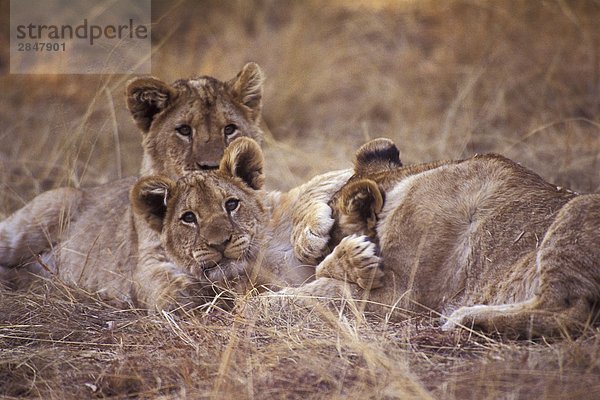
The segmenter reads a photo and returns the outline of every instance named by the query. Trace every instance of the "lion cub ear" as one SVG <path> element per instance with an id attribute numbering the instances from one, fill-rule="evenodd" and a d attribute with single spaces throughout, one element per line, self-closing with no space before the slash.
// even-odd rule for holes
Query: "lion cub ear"
<path id="1" fill-rule="evenodd" d="M 131 80 L 127 83 L 126 94 L 127 106 L 133 117 L 138 127 L 145 133 L 149 131 L 154 116 L 164 110 L 174 99 L 177 94 L 176 90 L 166 83 L 154 77 L 139 77 Z"/>
<path id="2" fill-rule="evenodd" d="M 226 175 L 240 178 L 250 187 L 257 190 L 262 188 L 264 181 L 263 167 L 264 163 L 263 155 L 260 147 L 253 139 L 246 137 L 241 137 L 236 139 L 227 147 L 221 160 L 219 170 Z"/>
<path id="3" fill-rule="evenodd" d="M 228 84 L 236 98 L 239 102 L 252 110 L 255 119 L 261 112 L 264 76 L 258 64 L 251 62 L 246 64 L 236 77 L 229 81 Z"/>
<path id="4" fill-rule="evenodd" d="M 369 173 L 375 173 L 403 166 L 399 156 L 399 151 L 394 142 L 386 138 L 379 138 L 370 141 L 363 145 L 356 151 L 354 165 L 356 175 L 365 175 Z"/>
<path id="5" fill-rule="evenodd" d="M 167 177 L 159 176 L 147 176 L 137 181 L 130 194 L 130 199 L 134 213 L 143 217 L 150 227 L 156 231 L 161 232 L 167 209 L 167 203 L 168 199 L 176 185 L 175 181 Z"/>
<path id="6" fill-rule="evenodd" d="M 359 224 L 366 224 L 368 230 L 374 230 L 377 222 L 377 215 L 381 212 L 384 202 L 383 196 L 376 182 L 368 179 L 361 179 L 348 184 L 341 189 L 341 195 L 338 201 L 341 213 L 346 216 L 347 222 Z"/>

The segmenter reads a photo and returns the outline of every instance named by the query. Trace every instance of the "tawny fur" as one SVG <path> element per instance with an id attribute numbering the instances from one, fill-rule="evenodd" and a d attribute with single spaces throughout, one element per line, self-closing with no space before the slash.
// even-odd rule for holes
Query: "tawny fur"
<path id="1" fill-rule="evenodd" d="M 29 270 L 35 272 L 45 271 L 69 284 L 76 285 L 109 298 L 149 308 L 171 308 L 186 304 L 195 305 L 209 301 L 222 290 L 244 291 L 257 287 L 277 288 L 302 284 L 322 275 L 343 279 L 354 279 L 358 284 L 366 281 L 365 275 L 378 267 L 379 259 L 375 254 L 374 245 L 361 237 L 350 238 L 340 244 L 340 248 L 318 266 L 305 265 L 294 256 L 290 240 L 294 211 L 301 196 L 322 184 L 327 185 L 327 176 L 318 178 L 287 193 L 261 191 L 263 180 L 263 158 L 258 144 L 250 138 L 239 138 L 226 148 L 218 170 L 195 171 L 175 181 L 167 176 L 146 176 L 137 181 L 124 179 L 119 184 L 78 191 L 81 197 L 72 211 L 69 223 L 55 236 L 52 246 L 38 249 L 42 260 L 50 260 L 41 266 L 40 258 L 33 258 L 29 248 L 19 255 L 11 245 L 8 235 L 0 248 L 3 261 L 8 254 L 17 262 L 28 263 Z M 3 229 L 11 227 L 25 235 L 18 239 L 23 246 L 33 243 L 27 239 L 28 226 L 21 226 L 40 203 L 34 201 L 1 223 Z M 62 209 L 65 200 L 51 192 L 41 198 L 49 209 Z M 131 205 L 124 200 L 135 182 L 131 194 Z M 232 200 L 238 205 L 229 210 L 227 205 Z M 339 181 L 338 174 L 332 174 L 333 180 Z M 192 213 L 194 217 L 184 218 L 185 213 Z"/>
<path id="2" fill-rule="evenodd" d="M 550 184 L 531 171 L 501 156 L 490 154 L 459 161 L 443 162 L 400 168 L 385 166 L 379 171 L 356 164 L 356 174 L 331 202 L 335 222 L 331 235 L 333 242 L 350 233 L 369 234 L 379 244 L 385 270 L 384 287 L 370 292 L 369 301 L 395 306 L 400 311 L 443 313 L 444 329 L 460 326 L 473 327 L 489 332 L 495 331 L 522 337 L 577 332 L 585 328 L 600 302 L 600 194 L 579 195 Z M 391 307 L 375 308 L 378 312 L 387 313 Z M 377 197 L 386 199 L 382 208 L 378 203 Z"/>
<path id="3" fill-rule="evenodd" d="M 61 267 L 54 258 L 44 259 L 38 255 L 51 254 L 58 242 L 63 247 L 75 242 L 74 259 L 80 257 L 83 262 L 82 271 L 100 271 L 98 275 L 88 278 L 76 268 L 64 274 L 67 280 L 132 302 L 129 288 L 111 289 L 109 282 L 124 279 L 129 283 L 139 278 L 115 274 L 133 253 L 137 253 L 140 261 L 152 272 L 147 275 L 165 276 L 174 286 L 181 286 L 182 279 L 175 278 L 176 271 L 167 273 L 168 258 L 155 231 L 144 226 L 138 226 L 135 239 L 113 235 L 116 229 L 134 230 L 134 224 L 129 205 L 128 193 L 136 178 L 129 178 L 96 188 L 87 189 L 63 188 L 43 193 L 5 220 L 0 223 L 0 274 L 3 281 L 19 281 L 23 274 L 14 271 L 14 267 L 23 264 L 37 273 L 45 273 Z M 144 154 L 141 175 L 160 174 L 175 179 L 192 170 L 212 169 L 218 166 L 227 145 L 237 137 L 251 137 L 260 142 L 262 135 L 260 128 L 263 76 L 257 64 L 249 63 L 232 79 L 224 83 L 208 76 L 180 81 L 170 85 L 151 77 L 136 78 L 128 83 L 126 95 L 128 108 L 142 133 Z M 317 240 L 331 228 L 331 218 L 325 231 L 320 231 L 321 221 L 312 214 L 311 204 L 321 205 L 324 200 L 330 198 L 350 175 L 350 170 L 332 174 L 338 179 L 325 179 L 306 187 L 314 197 L 302 207 L 295 206 L 285 215 L 294 221 L 289 233 L 294 237 L 294 253 L 302 256 L 304 246 L 313 242 L 313 231 L 317 233 Z M 160 304 L 162 293 L 150 293 L 135 301 L 140 304 Z M 191 128 L 189 136 L 182 135 L 178 130 L 184 124 Z M 319 242 L 312 252 L 320 252 L 327 242 Z M 302 260 L 315 266 L 317 259 L 306 256 Z M 228 124 L 236 126 L 231 134 L 226 135 L 225 128 Z M 272 198 L 278 198 L 279 193 L 272 193 Z M 107 258 L 99 257 L 102 252 L 106 253 Z"/>
<path id="4" fill-rule="evenodd" d="M 143 135 L 144 156 L 140 175 L 163 174 L 175 179 L 192 170 L 217 168 L 226 146 L 237 137 L 251 137 L 260 143 L 263 133 L 260 127 L 261 117 L 263 84 L 264 78 L 259 66 L 254 63 L 247 63 L 235 78 L 225 82 L 206 76 L 189 79 L 180 79 L 171 85 L 153 77 L 135 78 L 128 83 L 126 91 L 127 105 Z M 189 127 L 189 134 L 185 135 L 182 128 Z"/>

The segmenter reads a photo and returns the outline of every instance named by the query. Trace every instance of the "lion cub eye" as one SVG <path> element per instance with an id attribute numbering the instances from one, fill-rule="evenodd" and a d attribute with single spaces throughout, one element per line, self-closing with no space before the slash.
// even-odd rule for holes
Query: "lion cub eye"
<path id="1" fill-rule="evenodd" d="M 191 135 L 192 133 L 192 129 L 189 125 L 185 124 L 184 124 L 177 126 L 175 129 L 179 134 L 186 137 Z"/>
<path id="2" fill-rule="evenodd" d="M 196 223 L 197 221 L 195 214 L 192 212 L 186 212 L 182 214 L 180 219 L 184 222 L 187 223 Z"/>
<path id="3" fill-rule="evenodd" d="M 224 205 L 227 212 L 232 212 L 236 210 L 239 206 L 240 200 L 235 198 L 229 198 L 225 203 L 225 205 Z"/>
<path id="4" fill-rule="evenodd" d="M 238 129 L 237 125 L 233 124 L 227 124 L 223 129 L 223 131 L 225 136 L 230 136 L 234 134 L 237 130 Z"/>

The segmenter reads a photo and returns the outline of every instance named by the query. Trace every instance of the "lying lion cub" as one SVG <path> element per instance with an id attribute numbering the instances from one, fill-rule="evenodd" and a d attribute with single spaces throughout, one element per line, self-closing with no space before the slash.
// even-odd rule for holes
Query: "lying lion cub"
<path id="1" fill-rule="evenodd" d="M 332 243 L 349 234 L 365 234 L 378 242 L 386 276 L 378 282 L 384 286 L 369 293 L 369 300 L 410 311 L 431 311 L 444 315 L 444 330 L 463 326 L 521 336 L 555 335 L 564 331 L 579 331 L 592 321 L 600 304 L 600 194 L 579 195 L 550 184 L 531 171 L 501 156 L 492 154 L 473 157 L 465 160 L 401 167 L 397 149 L 390 140 L 378 139 L 364 145 L 356 154 L 355 174 L 330 203 L 335 221 L 331 234 Z M 312 292 L 319 286 L 322 293 L 331 292 L 339 282 L 320 279 L 310 284 Z"/>
<path id="2" fill-rule="evenodd" d="M 218 169 L 192 172 L 176 181 L 161 175 L 144 177 L 137 181 L 130 192 L 131 204 L 124 204 L 120 191 L 127 190 L 132 182 L 110 190 L 105 186 L 82 191 L 77 211 L 60 238 L 37 259 L 38 271 L 44 269 L 66 282 L 123 302 L 149 307 L 172 308 L 186 303 L 201 304 L 211 300 L 222 289 L 237 289 L 263 285 L 274 287 L 301 284 L 313 278 L 315 267 L 303 265 L 294 257 L 290 241 L 293 209 L 304 190 L 302 186 L 287 193 L 266 193 L 261 190 L 263 179 L 263 155 L 255 140 L 243 137 L 235 140 L 227 147 Z M 375 254 L 374 245 L 361 236 L 343 239 L 335 251 L 316 267 L 316 276 L 336 274 L 334 267 L 342 266 L 360 276 L 378 270 L 379 259 Z M 162 251 L 144 248 L 144 236 L 151 232 L 159 232 Z M 46 207 L 53 208 L 53 203 L 62 204 L 62 199 L 49 192 L 43 194 Z M 18 218 L 23 209 L 10 218 Z M 20 233 L 29 234 L 24 226 Z"/>
<path id="3" fill-rule="evenodd" d="M 128 83 L 126 93 L 127 105 L 143 137 L 143 152 L 142 175 L 160 174 L 175 179 L 190 171 L 216 169 L 226 148 L 236 138 L 248 136 L 260 142 L 263 135 L 260 127 L 264 76 L 256 63 L 247 63 L 233 79 L 224 82 L 208 76 L 190 79 L 180 79 L 171 85 L 153 77 L 134 78 Z M 57 268 L 52 257 L 48 257 L 48 249 L 71 234 L 74 221 L 89 220 L 89 225 L 77 221 L 78 226 L 94 226 L 98 221 L 109 221 L 115 217 L 115 223 L 126 224 L 129 191 L 135 182 L 135 178 L 127 178 L 100 187 L 83 190 L 75 188 L 61 188 L 41 194 L 5 220 L 0 222 L 0 281 L 22 281 L 25 275 L 15 272 L 15 267 L 29 262 L 38 255 L 45 255 L 37 265 L 45 265 L 50 269 Z M 312 213 L 314 209 L 324 209 L 322 202 L 333 194 L 350 175 L 344 171 L 316 178 L 302 189 L 309 195 L 309 200 L 300 207 L 293 207 L 291 235 L 296 253 L 305 262 L 316 265 L 316 259 L 306 255 L 311 249 L 325 244 L 321 236 L 327 232 L 333 222 L 330 218 L 324 227 L 319 213 Z M 146 226 L 137 226 L 137 254 L 142 262 L 165 258 L 158 235 Z M 78 233 L 82 241 L 102 243 L 101 232 L 85 229 Z M 141 298 L 137 303 L 153 305 L 155 300 Z M 92 268 L 90 260 L 84 257 L 86 268 Z M 95 205 L 109 204 L 107 209 Z M 135 246 L 127 241 L 126 247 Z M 129 293 L 119 297 L 129 298 Z"/>

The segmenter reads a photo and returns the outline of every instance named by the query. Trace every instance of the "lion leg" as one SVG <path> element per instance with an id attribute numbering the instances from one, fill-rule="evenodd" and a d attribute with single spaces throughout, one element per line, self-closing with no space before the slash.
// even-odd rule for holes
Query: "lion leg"
<path id="1" fill-rule="evenodd" d="M 277 296 L 292 296 L 302 298 L 315 298 L 329 300 L 338 300 L 344 298 L 353 298 L 357 296 L 359 292 L 356 285 L 333 278 L 321 277 L 307 284 L 297 287 L 287 287 L 273 294 Z"/>
<path id="2" fill-rule="evenodd" d="M 252 319 L 263 316 L 283 316 L 289 321 L 296 317 L 304 319 L 313 314 L 312 310 L 331 310 L 330 306 L 338 310 L 349 303 L 354 304 L 354 300 L 360 299 L 360 290 L 357 285 L 330 278 L 323 277 L 298 287 L 288 287 L 276 292 L 269 292 L 248 298 L 238 304 L 238 312 L 246 318 Z"/>
<path id="3" fill-rule="evenodd" d="M 48 249 L 59 240 L 62 232 L 67 227 L 71 217 L 71 211 L 77 208 L 82 195 L 80 190 L 72 188 L 60 188 L 40 194 L 22 208 L 11 215 L 0 223 L 0 265 L 6 267 L 14 267 Z"/>
<path id="4" fill-rule="evenodd" d="M 536 263 L 540 286 L 536 295 L 531 299 L 520 303 L 497 305 L 481 305 L 460 308 L 451 314 L 443 329 L 448 330 L 458 326 L 474 327 L 487 332 L 496 331 L 521 337 L 542 336 L 554 336 L 563 333 L 574 333 L 582 331 L 588 324 L 594 310 L 600 301 L 600 220 L 600 195 L 588 195 L 577 197 L 563 207 L 550 227 L 538 251 Z"/>
<path id="5" fill-rule="evenodd" d="M 316 278 L 326 277 L 357 284 L 364 289 L 375 289 L 383 286 L 384 270 L 380 267 L 381 260 L 377 253 L 376 245 L 365 236 L 351 235 L 343 239 L 335 248 L 332 253 L 325 258 L 316 268 Z"/>
<path id="6" fill-rule="evenodd" d="M 335 194 L 347 181 L 352 175 L 352 170 L 341 170 L 319 175 L 308 182 L 290 191 L 298 194 L 297 205 L 294 209 L 292 217 L 293 224 L 291 238 L 295 255 L 303 263 L 314 265 L 326 255 L 330 232 L 334 222 L 331 209 L 328 203 Z"/>
<path id="7" fill-rule="evenodd" d="M 152 263 L 146 262 L 135 272 L 132 296 L 133 303 L 137 306 L 158 311 L 189 310 L 203 305 L 212 304 L 224 308 L 230 308 L 233 303 L 231 289 L 218 287 L 209 282 L 196 279 L 180 271 L 176 265 L 166 260 L 157 260 Z M 138 271 L 143 268 L 143 272 Z"/>
<path id="8" fill-rule="evenodd" d="M 327 252 L 327 246 L 330 238 L 329 234 L 334 224 L 334 220 L 332 216 L 332 210 L 326 202 L 310 203 L 304 210 L 303 217 L 294 221 L 291 241 L 293 245 L 294 254 L 301 262 L 312 265 L 316 264 Z"/>

